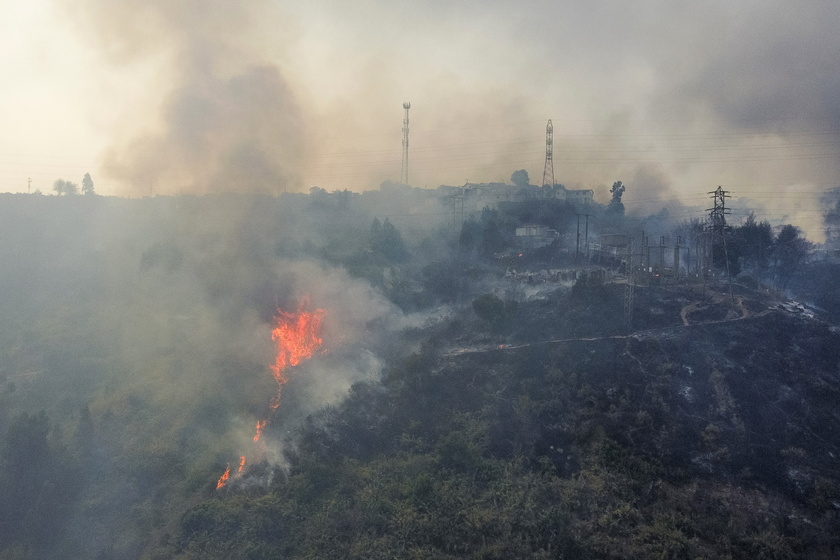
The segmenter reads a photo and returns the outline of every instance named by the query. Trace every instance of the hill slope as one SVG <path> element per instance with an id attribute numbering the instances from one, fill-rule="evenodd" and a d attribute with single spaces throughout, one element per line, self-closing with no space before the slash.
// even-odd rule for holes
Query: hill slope
<path id="1" fill-rule="evenodd" d="M 382 382 L 354 386 L 348 401 L 314 419 L 303 429 L 290 473 L 258 496 L 236 491 L 213 497 L 186 514 L 168 552 L 179 558 L 652 558 L 755 558 L 835 557 L 840 550 L 838 539 L 840 419 L 832 407 L 840 390 L 840 333 L 819 321 L 778 308 L 759 294 L 742 296 L 734 310 L 723 298 L 711 297 L 698 307 L 691 300 L 697 293 L 654 290 L 647 294 L 664 304 L 653 312 L 663 325 L 638 334 L 556 338 L 563 333 L 565 315 L 574 314 L 576 294 L 518 307 L 510 336 L 489 334 L 476 344 L 475 324 L 455 322 L 429 336 L 423 350 L 388 372 Z M 517 330 L 544 333 L 542 341 L 517 342 Z"/>

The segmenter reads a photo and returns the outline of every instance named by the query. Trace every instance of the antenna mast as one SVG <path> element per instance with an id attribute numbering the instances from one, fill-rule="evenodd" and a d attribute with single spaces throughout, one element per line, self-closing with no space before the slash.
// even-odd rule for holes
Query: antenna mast
<path id="1" fill-rule="evenodd" d="M 553 165 L 553 127 L 552 122 L 549 118 L 546 128 L 546 150 L 544 171 L 542 183 L 543 187 L 549 186 L 553 187 L 555 183 Z"/>
<path id="2" fill-rule="evenodd" d="M 403 148 L 402 165 L 400 181 L 403 184 L 408 185 L 408 160 L 409 138 L 409 110 L 411 105 L 410 102 L 404 102 L 403 106 L 405 113 L 402 130 L 403 136 L 402 144 Z"/>

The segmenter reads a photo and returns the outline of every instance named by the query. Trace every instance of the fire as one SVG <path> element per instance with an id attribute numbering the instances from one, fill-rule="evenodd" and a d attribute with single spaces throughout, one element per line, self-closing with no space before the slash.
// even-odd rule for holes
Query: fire
<path id="1" fill-rule="evenodd" d="M 258 420 L 256 423 L 256 432 L 253 438 L 254 443 L 260 440 L 263 429 L 267 423 L 267 420 Z"/>
<path id="2" fill-rule="evenodd" d="M 271 337 L 275 344 L 276 355 L 274 363 L 270 366 L 272 374 L 278 386 L 276 395 L 269 401 L 272 412 L 279 407 L 283 385 L 288 382 L 286 370 L 299 364 L 313 355 L 323 343 L 321 336 L 321 325 L 326 312 L 322 309 L 307 311 L 308 299 L 303 299 L 296 312 L 286 312 L 278 308 Z M 267 424 L 268 420 L 257 420 L 256 425 L 256 432 L 253 438 L 255 443 L 260 441 L 263 430 Z M 226 470 L 219 480 L 216 488 L 220 489 L 226 485 L 231 474 L 230 464 L 228 464 Z M 246 456 L 242 455 L 236 473 L 239 477 L 244 471 L 246 463 Z"/>
<path id="3" fill-rule="evenodd" d="M 230 476 L 230 464 L 228 464 L 226 469 L 222 476 L 219 479 L 217 483 L 216 489 L 219 489 L 225 486 Z"/>
<path id="4" fill-rule="evenodd" d="M 279 406 L 283 386 L 289 380 L 284 371 L 289 367 L 296 366 L 302 361 L 311 357 L 323 343 L 320 333 L 325 310 L 317 309 L 313 312 L 304 311 L 308 304 L 308 300 L 304 299 L 299 306 L 297 312 L 291 313 L 278 309 L 275 319 L 275 326 L 272 332 L 272 339 L 275 343 L 276 353 L 275 362 L 271 367 L 272 373 L 278 385 L 278 392 L 272 399 L 270 404 L 273 411 Z"/>

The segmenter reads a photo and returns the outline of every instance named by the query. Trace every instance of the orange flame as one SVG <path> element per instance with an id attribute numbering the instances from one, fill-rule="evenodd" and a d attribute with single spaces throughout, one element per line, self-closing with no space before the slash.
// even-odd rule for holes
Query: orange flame
<path id="1" fill-rule="evenodd" d="M 225 486 L 230 476 L 230 465 L 228 464 L 226 469 L 222 476 L 219 479 L 217 483 L 216 489 L 219 489 Z"/>
<path id="2" fill-rule="evenodd" d="M 276 352 L 275 363 L 271 367 L 272 374 L 278 386 L 277 393 L 270 401 L 271 410 L 275 410 L 279 407 L 283 386 L 288 380 L 285 370 L 298 364 L 304 360 L 310 358 L 322 344 L 321 331 L 321 325 L 326 312 L 322 308 L 311 312 L 305 310 L 309 303 L 308 299 L 303 299 L 295 313 L 289 313 L 277 308 L 272 335 L 272 339 L 275 343 Z M 256 425 L 256 432 L 253 438 L 254 443 L 260 441 L 262 432 L 267 424 L 267 420 L 257 420 Z M 230 463 L 217 483 L 217 489 L 224 487 L 230 477 Z M 247 457 L 243 455 L 240 459 L 237 475 L 244 472 Z"/>
<path id="3" fill-rule="evenodd" d="M 254 443 L 260 440 L 263 429 L 267 423 L 267 420 L 258 420 L 256 423 L 256 432 L 253 438 Z"/>
<path id="4" fill-rule="evenodd" d="M 278 309 L 275 318 L 275 327 L 272 332 L 272 339 L 275 343 L 276 353 L 275 363 L 271 367 L 272 373 L 278 385 L 278 392 L 272 399 L 270 405 L 273 411 L 279 406 L 283 385 L 289 380 L 284 372 L 288 367 L 296 366 L 302 361 L 311 357 L 323 342 L 320 333 L 325 310 L 317 308 L 313 313 L 303 310 L 308 304 L 308 300 L 304 299 L 299 306 L 297 312 L 289 313 Z"/>

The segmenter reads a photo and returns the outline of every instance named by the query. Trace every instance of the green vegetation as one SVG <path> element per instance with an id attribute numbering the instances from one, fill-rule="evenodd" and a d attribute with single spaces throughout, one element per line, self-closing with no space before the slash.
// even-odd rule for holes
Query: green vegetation
<path id="1" fill-rule="evenodd" d="M 836 263 L 808 259 L 812 248 L 794 226 L 774 230 L 753 218 L 730 232 L 734 258 L 755 286 L 645 285 L 635 287 L 633 333 L 624 322 L 625 284 L 598 271 L 587 272 L 555 243 L 532 252 L 517 252 L 513 228 L 526 220 L 568 231 L 575 213 L 567 203 L 521 204 L 482 212 L 462 224 L 418 226 L 384 217 L 385 200 L 364 208 L 347 193 L 319 191 L 298 198 L 192 197 L 117 200 L 99 196 L 17 197 L 0 203 L 0 317 L 0 559 L 263 559 L 286 558 L 430 559 L 833 558 L 839 554 L 840 424 L 834 411 L 839 393 Z M 276 413 L 268 409 L 277 387 L 268 367 L 274 358 L 269 328 L 276 308 L 295 309 L 303 295 L 325 309 L 325 350 L 291 372 Z M 827 311 L 819 320 L 781 307 L 767 284 L 800 291 Z M 553 268 L 571 264 L 575 274 L 547 282 L 514 278 L 512 267 Z M 216 481 L 244 453 L 248 468 L 219 490 Z M 255 419 L 270 418 L 261 448 L 252 442 Z"/>
<path id="2" fill-rule="evenodd" d="M 830 499 L 836 499 L 836 478 L 804 476 L 793 488 L 779 466 L 761 462 L 772 458 L 805 470 L 820 469 L 808 450 L 786 451 L 774 426 L 766 426 L 766 408 L 779 400 L 778 393 L 746 398 L 758 385 L 766 390 L 771 364 L 753 363 L 747 373 L 721 369 L 698 354 L 677 365 L 690 333 L 667 341 L 625 339 L 599 343 L 571 342 L 540 349 L 497 350 L 447 357 L 426 351 L 389 370 L 381 383 L 356 386 L 342 405 L 313 418 L 302 428 L 289 473 L 256 497 L 234 492 L 195 507 L 183 516 L 174 552 L 178 558 L 310 558 L 324 556 L 350 558 L 723 558 L 756 555 L 767 558 L 830 557 L 838 548 Z M 827 441 L 837 441 L 829 426 L 818 426 L 818 415 L 805 414 L 803 425 L 784 437 L 789 441 L 807 441 L 815 453 Z M 756 354 L 785 355 L 770 339 L 755 349 Z M 813 380 L 830 372 L 812 369 L 802 374 Z M 753 325 L 740 339 L 748 339 L 765 326 Z M 787 330 L 793 325 L 784 320 L 774 327 Z M 672 391 L 685 383 L 691 392 Z M 791 419 L 804 412 L 789 409 Z"/>

